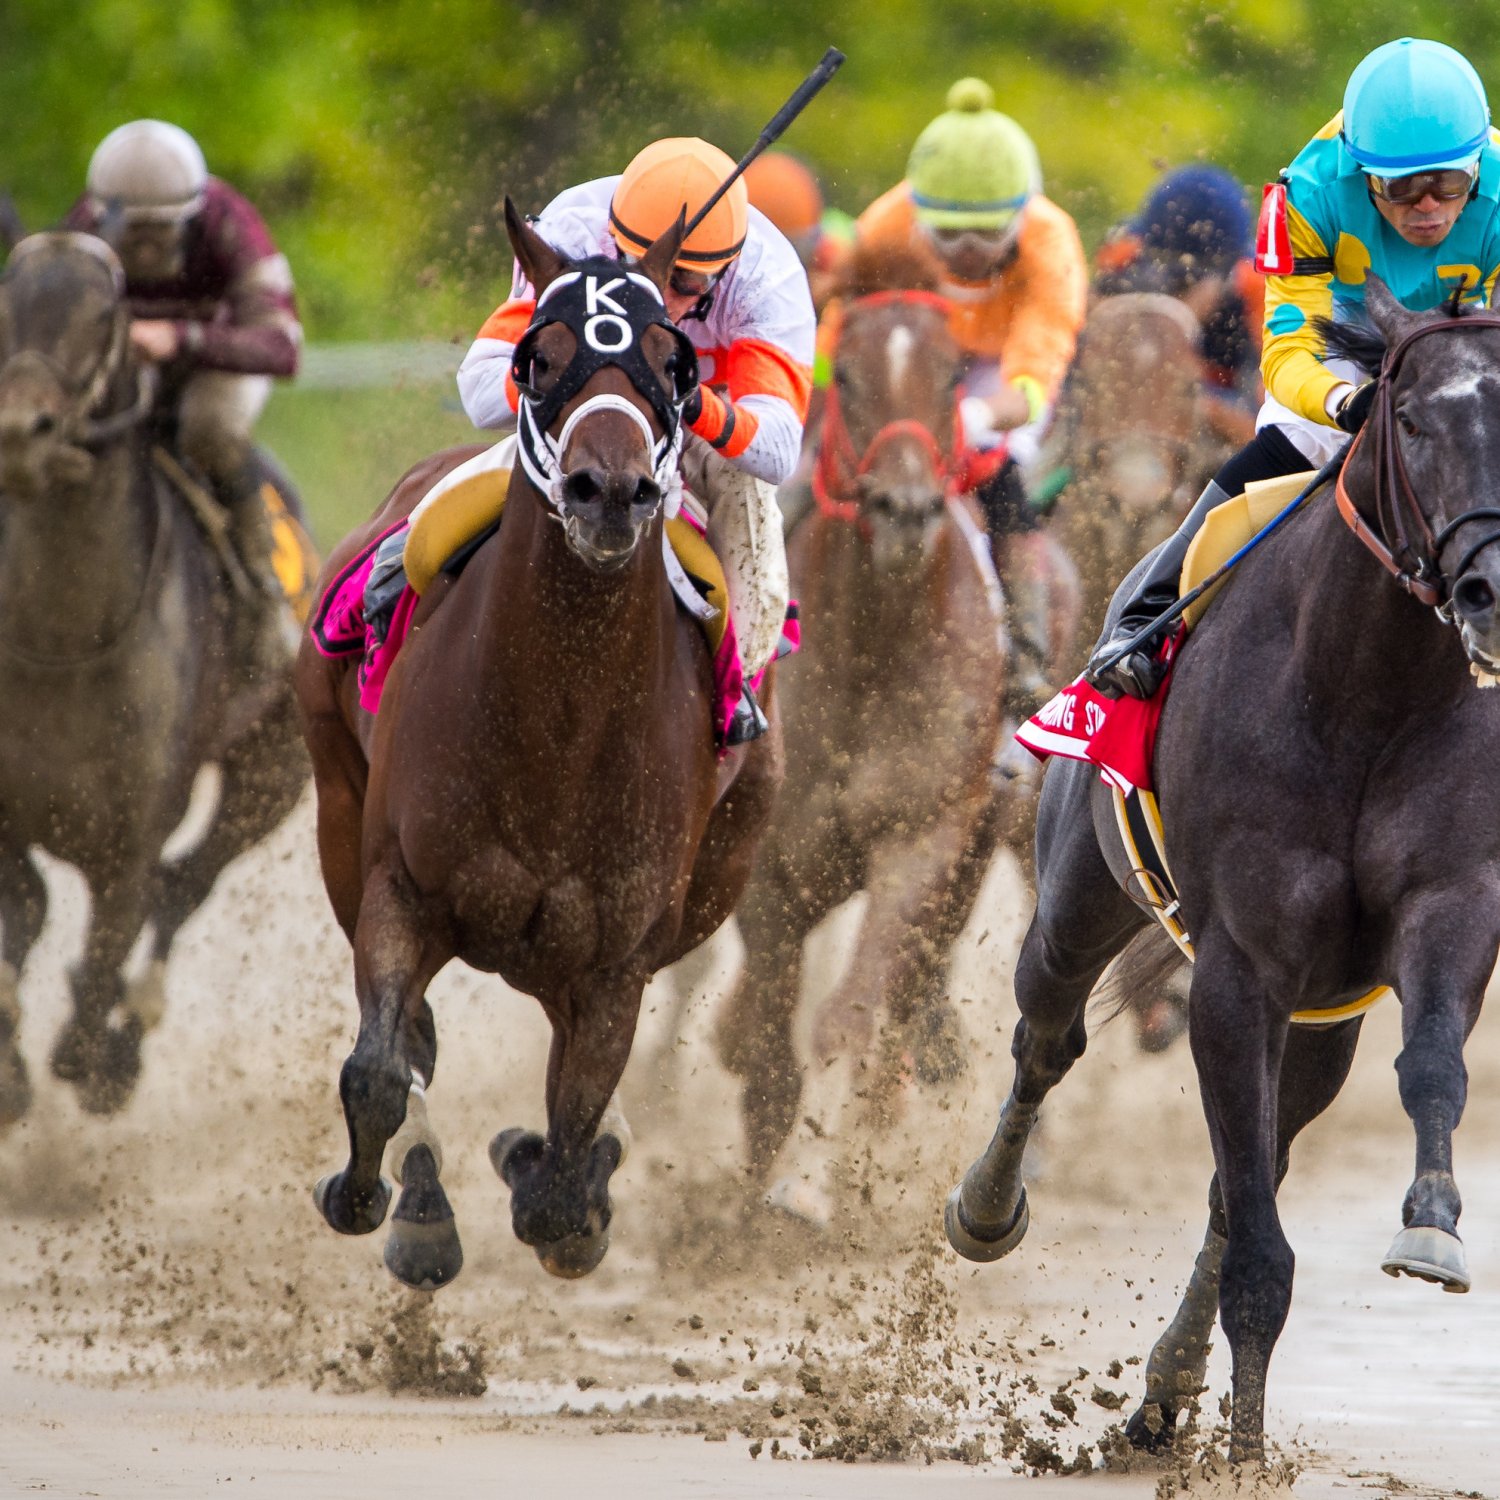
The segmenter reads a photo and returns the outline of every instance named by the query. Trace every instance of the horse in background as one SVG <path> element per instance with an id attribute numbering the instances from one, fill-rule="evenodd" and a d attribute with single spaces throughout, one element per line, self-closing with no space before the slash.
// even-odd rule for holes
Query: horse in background
<path id="1" fill-rule="evenodd" d="M 990 768 L 998 742 L 1007 657 L 1000 603 L 980 524 L 963 495 L 955 394 L 962 364 L 943 303 L 921 263 L 856 252 L 850 269 L 817 470 L 818 506 L 795 526 L 788 543 L 789 572 L 800 603 L 806 650 L 782 680 L 788 780 L 737 916 L 746 951 L 744 971 L 716 1026 L 720 1058 L 739 1080 L 748 1159 L 754 1181 L 766 1183 L 784 1146 L 797 1158 L 774 1191 L 773 1202 L 819 1223 L 832 1211 L 825 1170 L 850 1129 L 838 1100 L 824 1116 L 825 1142 L 787 1144 L 803 1108 L 803 1068 L 794 1039 L 807 937 L 828 912 L 863 890 L 869 896 L 849 967 L 816 1018 L 813 1043 L 818 1060 L 838 1060 L 843 1083 L 872 1062 L 878 1032 L 888 1061 L 933 1082 L 959 1072 L 964 1048 L 946 992 L 951 947 L 968 916 L 995 839 Z"/>
<path id="2" fill-rule="evenodd" d="M 165 966 L 175 937 L 229 861 L 269 834 L 289 813 L 307 779 L 292 704 L 290 672 L 249 686 L 238 663 L 226 572 L 181 495 L 171 489 L 151 450 L 154 380 L 130 352 L 123 272 L 109 247 L 89 236 L 50 232 L 21 241 L 0 280 L 0 702 L 0 965 L 0 1124 L 24 1115 L 32 1092 L 18 1041 L 21 971 L 45 921 L 48 892 L 30 852 L 37 847 L 77 867 L 89 887 L 90 909 L 83 956 L 69 973 L 74 1011 L 52 1050 L 53 1073 L 76 1087 L 83 1108 L 102 1115 L 123 1106 L 139 1077 L 143 1036 L 163 1017 Z M 199 770 L 212 764 L 220 771 L 217 801 L 204 833 L 187 853 L 168 858 L 163 848 L 184 817 Z M 153 929 L 146 970 L 127 981 L 126 961 L 145 926 Z"/>
<path id="3" fill-rule="evenodd" d="M 1500 694 L 1479 691 L 1500 673 L 1500 428 L 1491 394 L 1500 375 L 1500 316 L 1409 312 L 1372 276 L 1364 300 L 1384 347 L 1346 324 L 1324 328 L 1329 352 L 1381 371 L 1369 420 L 1349 451 L 1334 495 L 1315 496 L 1244 560 L 1180 653 L 1161 718 L 1153 771 L 1183 921 L 1194 946 L 1189 1033 L 1215 1160 L 1206 1238 L 1181 1307 L 1149 1358 L 1145 1399 L 1126 1431 L 1143 1448 L 1169 1445 L 1177 1417 L 1201 1388 L 1216 1304 L 1234 1359 L 1230 1462 L 1262 1459 L 1267 1368 L 1290 1306 L 1294 1261 L 1275 1203 L 1294 1137 L 1334 1101 L 1351 1067 L 1364 1007 L 1389 987 L 1403 1007 L 1398 1089 L 1415 1131 L 1416 1169 L 1382 1270 L 1468 1291 L 1451 1145 L 1468 1089 L 1463 1053 L 1500 952 L 1500 780 L 1494 773 Z M 1108 790 L 1091 765 L 1058 760 L 1045 777 L 1039 824 L 1039 901 L 1016 971 L 1015 1077 L 992 1140 L 950 1197 L 944 1221 L 951 1244 L 970 1260 L 993 1261 L 1018 1247 L 1030 1221 L 1021 1157 L 1044 1100 L 1086 1049 L 1085 1007 L 1096 979 L 1152 917 L 1128 893 L 1135 884 Z M 1399 591 L 1349 535 L 1350 529 L 1403 588 Z"/>
<path id="4" fill-rule="evenodd" d="M 340 1233 L 370 1233 L 383 1222 L 393 1191 L 381 1171 L 387 1147 L 401 1192 L 385 1254 L 391 1272 L 411 1286 L 438 1287 L 457 1275 L 463 1259 L 426 1103 L 436 1057 L 436 1024 L 425 989 L 453 957 L 538 998 L 554 1031 L 546 1078 L 546 1137 L 512 1127 L 491 1140 L 491 1164 L 512 1191 L 512 1227 L 553 1275 L 576 1277 L 594 1269 L 609 1246 L 609 1180 L 625 1152 L 623 1122 L 606 1116 L 631 1049 L 646 979 L 713 933 L 735 906 L 782 777 L 781 743 L 770 679 L 761 697 L 771 732 L 719 758 L 712 663 L 701 625 L 677 604 L 663 551 L 664 504 L 677 462 L 681 405 L 697 384 L 692 346 L 667 319 L 661 296 L 682 238 L 682 220 L 631 268 L 603 258 L 570 265 L 506 204 L 506 225 L 519 263 L 538 293 L 538 311 L 516 354 L 522 460 L 512 468 L 502 523 L 456 577 L 441 575 L 423 592 L 411 633 L 386 680 L 378 714 L 360 708 L 355 657 L 329 658 L 305 639 L 298 669 L 298 693 L 316 780 L 320 861 L 335 915 L 353 945 L 360 1032 L 340 1075 L 350 1160 L 314 1193 L 326 1221 Z M 372 519 L 337 547 L 320 583 L 320 595 L 475 449 L 436 454 L 403 477 Z M 597 331 L 584 296 L 626 309 Z"/>
<path id="5" fill-rule="evenodd" d="M 1204 400 L 1198 321 L 1181 300 L 1158 293 L 1126 293 L 1098 300 L 1091 309 L 1053 432 L 1044 446 L 1041 466 L 1065 465 L 1071 476 L 1050 513 L 1050 527 L 1077 566 L 1084 586 L 1080 637 L 1061 678 L 1070 681 L 1084 665 L 1120 577 L 1171 533 L 1231 451 L 1209 422 Z"/>

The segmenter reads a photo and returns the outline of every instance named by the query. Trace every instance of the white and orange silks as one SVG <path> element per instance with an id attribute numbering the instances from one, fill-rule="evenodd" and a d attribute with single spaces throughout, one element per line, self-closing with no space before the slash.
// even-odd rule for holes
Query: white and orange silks
<path id="1" fill-rule="evenodd" d="M 747 675 L 755 674 L 771 659 L 779 641 L 789 590 L 776 487 L 791 477 L 798 460 L 811 389 L 816 325 L 806 275 L 791 244 L 753 207 L 745 246 L 717 283 L 705 317 L 686 319 L 681 326 L 697 352 L 705 403 L 692 431 L 707 447 L 690 442 L 684 477 L 708 513 L 710 538 L 725 568 L 733 615 Z M 460 393 L 468 417 L 479 427 L 508 426 L 518 405 L 510 373 L 511 356 L 535 309 L 535 294 L 516 265 L 510 298 L 488 318 L 457 373 Z M 534 225 L 548 243 L 570 259 L 619 254 L 609 226 L 609 207 L 618 177 L 607 177 L 569 189 L 551 202 Z"/>

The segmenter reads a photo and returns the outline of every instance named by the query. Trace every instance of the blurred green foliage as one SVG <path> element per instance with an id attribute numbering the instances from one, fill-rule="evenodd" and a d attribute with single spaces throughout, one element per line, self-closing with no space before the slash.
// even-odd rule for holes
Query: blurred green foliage
<path id="1" fill-rule="evenodd" d="M 92 146 L 116 123 L 144 114 L 172 119 L 199 136 L 212 168 L 250 194 L 294 265 L 310 338 L 468 334 L 504 291 L 510 263 L 495 211 L 505 191 L 532 210 L 567 183 L 620 168 L 637 147 L 661 133 L 702 133 L 737 156 L 830 41 L 847 51 L 849 63 L 786 140 L 823 172 L 833 202 L 854 212 L 901 175 L 908 147 L 955 77 L 977 72 L 1038 141 L 1051 193 L 1078 218 L 1090 244 L 1140 197 L 1160 167 L 1198 156 L 1220 161 L 1254 185 L 1281 166 L 1338 107 L 1347 72 L 1367 49 L 1402 33 L 1434 36 L 1459 46 L 1493 79 L 1500 43 L 1479 0 L 1224 0 L 1026 0 L 531 0 L 4 0 L 0 28 L 8 133 L 0 171 L 33 228 L 59 218 L 80 188 Z"/>

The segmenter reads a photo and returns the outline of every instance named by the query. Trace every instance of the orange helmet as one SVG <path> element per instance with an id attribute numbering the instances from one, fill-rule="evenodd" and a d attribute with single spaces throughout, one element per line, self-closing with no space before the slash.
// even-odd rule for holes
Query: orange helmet
<path id="1" fill-rule="evenodd" d="M 772 151 L 761 154 L 744 173 L 750 203 L 767 216 L 783 234 L 794 241 L 810 234 L 820 226 L 824 209 L 823 196 L 815 175 L 803 162 L 788 153 Z"/>
<path id="2" fill-rule="evenodd" d="M 689 221 L 734 169 L 735 163 L 722 150 L 698 138 L 668 138 L 647 146 L 630 162 L 615 188 L 610 210 L 610 229 L 622 253 L 637 257 L 672 226 L 684 210 Z M 748 197 L 743 178 L 738 180 L 687 237 L 677 257 L 678 265 L 708 273 L 721 269 L 740 253 L 748 228 Z"/>

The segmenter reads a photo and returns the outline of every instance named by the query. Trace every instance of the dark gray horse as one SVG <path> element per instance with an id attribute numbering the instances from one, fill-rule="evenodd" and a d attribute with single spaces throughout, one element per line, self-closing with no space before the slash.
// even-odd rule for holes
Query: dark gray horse
<path id="1" fill-rule="evenodd" d="M 1468 1290 L 1450 1143 L 1467 1095 L 1463 1050 L 1500 948 L 1500 695 L 1479 691 L 1470 673 L 1500 671 L 1500 457 L 1500 317 L 1407 313 L 1373 277 L 1365 299 L 1388 353 L 1373 416 L 1345 465 L 1346 495 L 1417 597 L 1402 594 L 1354 539 L 1329 494 L 1320 495 L 1244 562 L 1183 653 L 1158 736 L 1155 773 L 1172 867 L 1195 948 L 1189 1031 L 1216 1163 L 1208 1236 L 1183 1305 L 1148 1366 L 1147 1402 L 1129 1428 L 1140 1445 L 1169 1441 L 1178 1411 L 1200 1386 L 1216 1301 L 1233 1356 L 1232 1462 L 1261 1458 L 1266 1367 L 1290 1305 L 1294 1256 L 1279 1223 L 1275 1196 L 1292 1138 L 1336 1097 L 1352 1061 L 1361 1020 L 1292 1026 L 1293 1012 L 1333 1010 L 1379 985 L 1393 986 L 1402 1004 L 1403 1048 L 1396 1064 L 1402 1102 L 1416 1129 L 1416 1171 L 1384 1269 Z M 1046 777 L 1038 833 L 1039 903 L 1018 963 L 1014 1082 L 993 1140 L 948 1201 L 948 1237 L 968 1258 L 991 1261 L 1019 1244 L 1029 1220 L 1020 1156 L 1042 1100 L 1085 1050 L 1085 1005 L 1096 978 L 1148 919 L 1123 890 L 1128 874 L 1107 795 L 1091 766 L 1056 761 Z M 1338 331 L 1329 340 L 1339 352 L 1369 354 Z"/>
<path id="2" fill-rule="evenodd" d="M 122 273 L 107 246 L 81 235 L 47 233 L 21 242 L 0 281 L 0 704 L 0 1124 L 17 1119 L 29 1105 L 30 1088 L 18 1041 L 20 972 L 45 920 L 46 889 L 30 853 L 39 847 L 79 868 L 91 889 L 91 913 L 84 952 L 71 974 L 74 1011 L 52 1054 L 53 1071 L 77 1087 L 84 1107 L 103 1114 L 123 1105 L 138 1075 L 142 1034 L 160 1017 L 165 959 L 179 927 L 206 897 L 220 869 L 286 817 L 308 772 L 292 712 L 290 677 L 249 690 L 227 665 L 231 638 L 228 600 L 218 565 L 197 526 L 150 460 L 148 428 L 153 382 L 131 357 Z M 197 771 L 211 761 L 221 768 L 221 792 L 210 826 L 195 848 L 176 861 L 163 861 L 163 846 L 184 815 Z M 147 922 L 153 927 L 149 968 L 129 987 L 121 970 Z"/>

